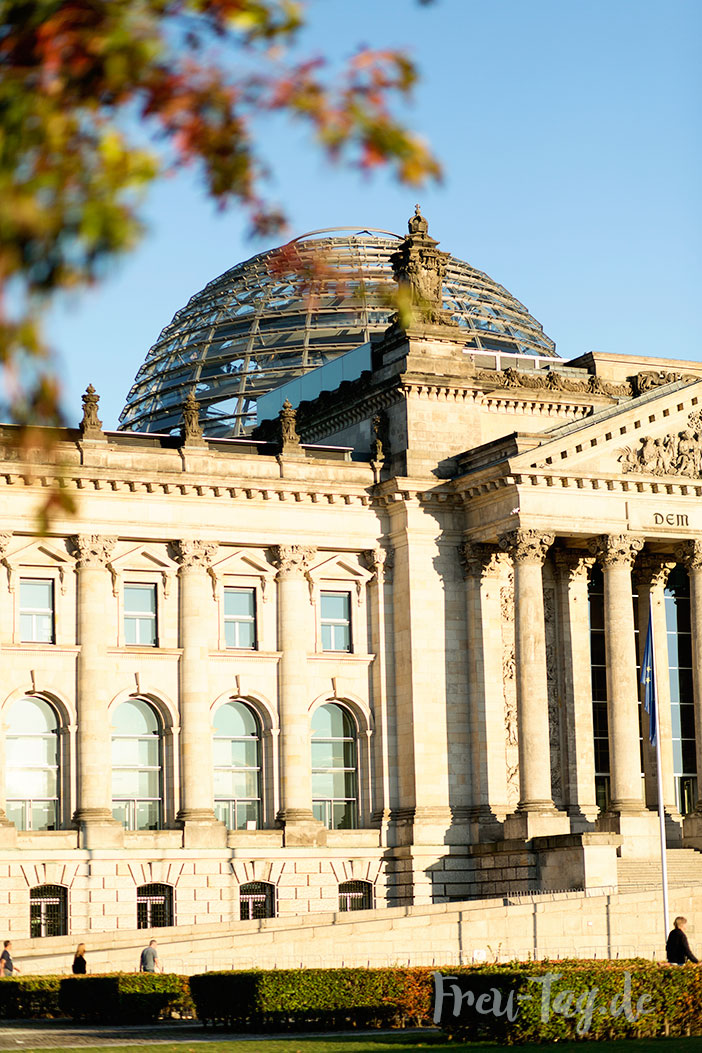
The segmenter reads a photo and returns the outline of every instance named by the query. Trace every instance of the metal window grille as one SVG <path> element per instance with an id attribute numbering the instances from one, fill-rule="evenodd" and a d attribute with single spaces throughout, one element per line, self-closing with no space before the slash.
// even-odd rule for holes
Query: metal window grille
<path id="1" fill-rule="evenodd" d="M 171 926 L 173 922 L 173 888 L 169 885 L 155 883 L 142 886 L 137 889 L 137 928 L 141 929 Z"/>
<path id="2" fill-rule="evenodd" d="M 240 920 L 252 920 L 271 917 L 275 917 L 275 886 L 267 882 L 251 882 L 240 887 Z"/>
<path id="3" fill-rule="evenodd" d="M 370 883 L 365 881 L 350 881 L 339 884 L 339 910 L 343 912 L 350 911 L 372 909 L 373 904 L 372 899 L 372 887 Z"/>
<path id="4" fill-rule="evenodd" d="M 30 892 L 30 934 L 31 938 L 67 935 L 68 931 L 67 889 L 63 886 L 53 885 L 45 885 L 33 888 Z"/>

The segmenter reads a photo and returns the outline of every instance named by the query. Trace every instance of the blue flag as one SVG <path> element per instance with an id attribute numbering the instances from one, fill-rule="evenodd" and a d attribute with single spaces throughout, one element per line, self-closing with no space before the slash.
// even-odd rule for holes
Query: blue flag
<path id="1" fill-rule="evenodd" d="M 644 708 L 649 717 L 649 738 L 652 745 L 656 745 L 657 723 L 657 708 L 653 637 L 652 610 L 650 605 L 649 612 L 649 622 L 641 670 L 640 682 L 644 687 Z"/>

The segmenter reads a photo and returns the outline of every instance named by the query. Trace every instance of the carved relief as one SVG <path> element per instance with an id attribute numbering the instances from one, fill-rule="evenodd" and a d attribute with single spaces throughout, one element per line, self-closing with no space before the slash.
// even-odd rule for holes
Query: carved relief
<path id="1" fill-rule="evenodd" d="M 565 376 L 550 368 L 536 371 L 523 372 L 510 367 L 502 371 L 477 370 L 474 378 L 480 382 L 511 389 L 519 388 L 535 391 L 588 395 L 595 394 L 605 395 L 612 398 L 632 397 L 631 385 L 627 383 L 618 384 L 602 381 L 599 377 L 591 376 L 586 379 L 578 379 Z"/>
<path id="2" fill-rule="evenodd" d="M 509 804 L 516 806 L 519 799 L 519 775 L 518 730 L 515 668 L 514 587 L 514 576 L 511 567 L 508 575 L 500 590 L 500 602 L 502 633 L 502 660 L 505 738 L 505 761 L 507 777 L 507 799 Z"/>
<path id="3" fill-rule="evenodd" d="M 0 558 L 4 557 L 6 553 L 12 538 L 12 532 L 2 532 L 0 535 Z"/>
<path id="4" fill-rule="evenodd" d="M 508 552 L 515 563 L 529 563 L 543 565 L 548 550 L 555 540 L 554 534 L 530 529 L 517 529 L 499 537 L 498 542 L 503 549 Z"/>
<path id="5" fill-rule="evenodd" d="M 643 549 L 644 540 L 628 534 L 614 534 L 612 535 L 602 535 L 588 540 L 588 548 L 602 566 L 607 567 L 625 564 L 631 567 L 636 556 Z"/>
<path id="6" fill-rule="evenodd" d="M 78 535 L 68 538 L 70 550 L 76 558 L 78 567 L 105 567 L 109 561 L 117 541 L 116 537 L 107 537 L 95 535 Z"/>
<path id="7" fill-rule="evenodd" d="M 383 583 L 385 579 L 386 571 L 391 569 L 393 552 L 380 547 L 371 550 L 367 550 L 362 553 L 362 561 L 364 565 L 373 575 L 379 584 Z"/>
<path id="8" fill-rule="evenodd" d="M 547 690 L 550 752 L 551 784 L 553 800 L 557 806 L 563 803 L 562 758 L 561 708 L 559 695 L 558 676 L 555 589 L 545 588 L 543 593 L 547 676 Z"/>
<path id="9" fill-rule="evenodd" d="M 271 563 L 277 568 L 277 581 L 286 578 L 304 576 L 308 571 L 317 553 L 317 549 L 313 547 L 294 545 L 273 546 L 270 550 Z"/>
<path id="10" fill-rule="evenodd" d="M 174 558 L 180 565 L 181 569 L 188 569 L 194 567 L 198 567 L 209 571 L 216 554 L 218 547 L 217 543 L 207 542 L 196 540 L 181 540 L 173 543 Z"/>
<path id="11" fill-rule="evenodd" d="M 645 371 L 637 373 L 634 379 L 634 385 L 636 390 L 636 394 L 640 395 L 656 387 L 681 381 L 689 383 L 702 379 L 699 375 L 661 370 L 659 371 Z"/>
<path id="12" fill-rule="evenodd" d="M 686 429 L 675 434 L 670 434 L 659 438 L 643 437 L 639 446 L 623 448 L 618 457 L 624 472 L 639 472 L 657 475 L 682 475 L 695 478 L 702 478 L 702 433 Z"/>

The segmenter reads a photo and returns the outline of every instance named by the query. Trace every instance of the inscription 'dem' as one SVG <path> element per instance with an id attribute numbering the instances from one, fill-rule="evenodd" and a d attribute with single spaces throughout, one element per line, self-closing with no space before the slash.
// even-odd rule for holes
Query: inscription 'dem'
<path id="1" fill-rule="evenodd" d="M 654 525 L 681 526 L 689 527 L 688 515 L 679 513 L 665 513 L 655 512 L 654 517 Z"/>

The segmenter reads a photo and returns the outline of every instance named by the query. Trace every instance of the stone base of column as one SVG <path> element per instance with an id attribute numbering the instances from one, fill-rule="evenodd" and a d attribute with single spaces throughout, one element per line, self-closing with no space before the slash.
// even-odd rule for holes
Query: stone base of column
<path id="1" fill-rule="evenodd" d="M 702 852 L 702 810 L 696 811 L 683 817 L 682 824 L 682 841 L 683 847 L 696 849 Z"/>
<path id="2" fill-rule="evenodd" d="M 124 844 L 124 827 L 113 817 L 111 812 L 107 809 L 93 808 L 95 809 L 78 809 L 73 816 L 73 823 L 79 830 L 78 843 L 79 848 L 91 850 L 104 848 L 108 849 L 122 848 Z"/>
<path id="3" fill-rule="evenodd" d="M 413 845 L 434 846 L 444 844 L 465 844 L 470 836 L 470 821 L 467 815 L 463 816 L 461 824 L 454 826 L 452 810 L 447 807 L 418 806 L 393 810 L 392 815 L 394 827 L 394 845 Z"/>
<path id="4" fill-rule="evenodd" d="M 542 809 L 537 806 L 526 808 L 519 807 L 516 811 L 506 817 L 504 824 L 504 839 L 513 839 L 530 840 L 535 837 L 546 837 L 570 833 L 570 820 L 567 814 L 545 804 Z"/>
<path id="5" fill-rule="evenodd" d="M 189 809 L 180 811 L 176 818 L 177 825 L 183 830 L 183 848 L 221 848 L 226 847 L 227 839 L 227 832 L 225 824 L 216 818 L 213 812 L 207 809 Z"/>
<path id="6" fill-rule="evenodd" d="M 310 809 L 282 809 L 277 815 L 277 824 L 283 828 L 283 844 L 287 847 L 326 847 L 328 829 L 318 820 L 314 816 Z"/>
<path id="7" fill-rule="evenodd" d="M 488 805 L 483 805 L 472 809 L 470 819 L 470 843 L 474 844 L 483 843 L 493 843 L 504 839 L 504 822 L 509 810 L 509 806 L 492 808 Z"/>
<path id="8" fill-rule="evenodd" d="M 660 858 L 660 831 L 658 814 L 641 808 L 637 811 L 626 809 L 619 810 L 613 809 L 600 816 L 597 822 L 597 831 L 620 834 L 622 838 L 620 853 L 621 858 L 643 860 Z"/>

